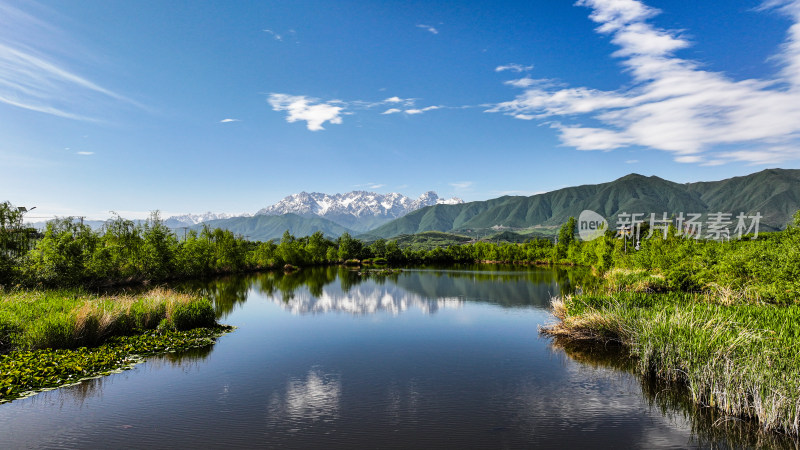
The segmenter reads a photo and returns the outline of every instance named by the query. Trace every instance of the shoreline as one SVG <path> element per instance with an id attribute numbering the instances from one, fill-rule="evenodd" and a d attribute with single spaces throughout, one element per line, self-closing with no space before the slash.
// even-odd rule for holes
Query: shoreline
<path id="1" fill-rule="evenodd" d="M 621 345 L 627 354 L 634 372 L 643 377 L 679 384 L 689 390 L 692 401 L 699 406 L 715 408 L 727 417 L 755 422 L 761 431 L 788 435 L 796 439 L 800 436 L 800 361 L 792 350 L 800 345 L 800 338 L 795 329 L 787 330 L 788 324 L 800 317 L 800 307 L 745 303 L 728 305 L 714 302 L 714 296 L 680 293 L 659 294 L 617 292 L 612 294 L 594 295 L 585 294 L 552 298 L 553 315 L 560 321 L 538 329 L 541 334 L 566 342 Z"/>

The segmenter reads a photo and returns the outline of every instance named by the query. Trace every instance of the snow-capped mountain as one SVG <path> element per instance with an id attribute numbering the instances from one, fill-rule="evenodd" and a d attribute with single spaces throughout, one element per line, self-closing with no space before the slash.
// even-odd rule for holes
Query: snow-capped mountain
<path id="1" fill-rule="evenodd" d="M 212 220 L 233 218 L 234 217 L 250 217 L 250 214 L 239 214 L 239 215 L 224 213 L 217 213 L 207 212 L 203 214 L 187 214 L 168 217 L 164 222 L 167 226 L 172 228 L 195 225 L 204 222 Z"/>
<path id="2" fill-rule="evenodd" d="M 363 191 L 353 191 L 343 194 L 337 194 L 311 193 L 303 192 L 286 197 L 278 203 L 257 211 L 256 215 L 280 215 L 292 213 L 304 216 L 320 216 L 346 227 L 358 231 L 365 231 L 424 207 L 439 204 L 454 204 L 463 203 L 463 200 L 456 198 L 440 199 L 434 191 L 425 192 L 417 200 L 398 193 L 382 194 Z"/>

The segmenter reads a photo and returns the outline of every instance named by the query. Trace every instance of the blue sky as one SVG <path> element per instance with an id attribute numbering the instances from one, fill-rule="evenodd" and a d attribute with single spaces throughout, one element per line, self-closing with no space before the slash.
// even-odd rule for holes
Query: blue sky
<path id="1" fill-rule="evenodd" d="M 104 219 L 112 210 L 128 217 L 142 217 L 156 208 L 166 215 L 191 212 L 253 212 L 297 191 L 336 193 L 359 189 L 417 196 L 428 190 L 470 201 L 509 195 L 528 195 L 574 185 L 607 182 L 632 172 L 683 182 L 715 180 L 752 173 L 768 167 L 800 168 L 800 1 L 592 0 L 500 2 L 388 2 L 322 1 L 271 2 L 121 1 L 109 0 L 0 2 L 0 199 L 37 209 L 39 217 L 75 215 Z"/>

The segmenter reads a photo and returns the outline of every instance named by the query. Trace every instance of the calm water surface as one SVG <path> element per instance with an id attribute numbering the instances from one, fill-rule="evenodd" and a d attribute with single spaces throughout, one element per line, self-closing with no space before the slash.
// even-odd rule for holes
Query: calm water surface
<path id="1" fill-rule="evenodd" d="M 710 425 L 714 418 L 704 419 L 669 388 L 648 385 L 624 370 L 624 361 L 585 349 L 564 349 L 539 336 L 537 326 L 554 321 L 548 310 L 550 297 L 582 284 L 579 272 L 477 266 L 442 269 L 418 269 L 387 277 L 367 276 L 337 268 L 305 270 L 290 275 L 266 274 L 187 285 L 181 289 L 198 289 L 213 297 L 221 322 L 239 327 L 208 349 L 154 358 L 126 372 L 0 405 L 0 448 L 117 448 L 234 447 L 351 448 L 369 447 L 524 448 L 682 448 L 712 444 L 720 448 L 759 443 L 758 437 Z"/>

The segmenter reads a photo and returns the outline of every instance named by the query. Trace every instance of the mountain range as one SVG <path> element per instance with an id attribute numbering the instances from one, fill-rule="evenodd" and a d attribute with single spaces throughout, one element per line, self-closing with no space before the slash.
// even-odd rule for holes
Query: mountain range
<path id="1" fill-rule="evenodd" d="M 731 213 L 733 221 L 740 212 L 750 215 L 761 213 L 760 231 L 772 231 L 785 228 L 800 207 L 800 169 L 768 169 L 750 175 L 709 182 L 677 183 L 654 176 L 631 174 L 607 183 L 570 187 L 531 196 L 505 196 L 488 200 L 465 203 L 459 199 L 440 199 L 435 192 L 427 192 L 415 200 L 398 193 L 386 194 L 356 191 L 343 194 L 301 193 L 288 196 L 276 204 L 261 209 L 254 215 L 207 214 L 174 216 L 165 220 L 166 225 L 180 232 L 180 228 L 201 229 L 204 225 L 226 229 L 254 240 L 279 239 L 286 230 L 298 237 L 321 231 L 328 237 L 335 238 L 346 232 L 367 241 L 434 231 L 520 242 L 533 236 L 550 235 L 571 217 L 578 217 L 583 210 L 593 210 L 610 221 L 611 227 L 621 213 L 663 214 L 700 213 L 706 216 L 715 212 Z M 93 227 L 102 226 L 103 222 L 86 222 Z"/>
<path id="2" fill-rule="evenodd" d="M 297 237 L 309 236 L 317 231 L 321 231 L 325 236 L 335 238 L 347 232 L 353 236 L 357 233 L 336 223 L 321 217 L 304 217 L 291 213 L 276 216 L 262 215 L 237 217 L 213 220 L 187 227 L 198 231 L 208 225 L 211 229 L 220 228 L 225 229 L 242 236 L 249 240 L 258 241 L 266 241 L 280 239 L 284 232 L 288 230 L 292 234 Z"/>
<path id="3" fill-rule="evenodd" d="M 172 216 L 164 220 L 165 225 L 171 228 L 191 227 L 191 226 L 206 222 L 237 217 L 250 217 L 250 214 L 243 214 L 239 215 L 224 213 L 216 213 L 209 212 L 202 214 L 188 214 Z"/>
<path id="4" fill-rule="evenodd" d="M 311 193 L 303 192 L 286 197 L 278 203 L 257 211 L 256 216 L 261 215 L 277 216 L 287 214 L 294 214 L 304 217 L 321 217 L 357 232 L 368 231 L 392 220 L 424 207 L 440 204 L 462 204 L 462 200 L 457 198 L 445 199 L 440 199 L 436 193 L 431 191 L 425 193 L 415 200 L 399 193 L 381 194 L 363 191 L 354 191 L 344 194 L 337 194 Z"/>
<path id="5" fill-rule="evenodd" d="M 206 225 L 215 228 L 224 228 L 253 240 L 268 240 L 280 238 L 286 230 L 298 237 L 312 234 L 316 231 L 321 231 L 329 237 L 337 237 L 346 232 L 354 236 L 377 227 L 421 208 L 439 204 L 459 204 L 464 202 L 459 198 L 442 199 L 433 191 L 426 192 L 416 199 L 397 193 L 384 194 L 362 191 L 353 191 L 343 194 L 332 194 L 302 192 L 288 196 L 277 203 L 260 210 L 253 216 L 245 215 L 238 216 L 207 214 L 200 216 L 194 215 L 174 216 L 165 220 L 166 224 L 173 228 L 185 227 L 198 230 Z"/>
<path id="6" fill-rule="evenodd" d="M 750 175 L 711 182 L 676 183 L 654 176 L 631 174 L 607 183 L 571 187 L 532 196 L 505 196 L 490 200 L 453 205 L 436 205 L 420 209 L 370 231 L 361 237 L 367 240 L 430 231 L 438 231 L 470 234 L 511 229 L 532 231 L 536 228 L 557 228 L 571 217 L 578 217 L 583 210 L 593 210 L 611 221 L 623 213 L 655 213 L 660 217 L 663 212 L 673 215 L 681 213 L 731 213 L 733 217 L 742 212 L 750 215 L 761 213 L 760 230 L 767 231 L 782 229 L 791 221 L 793 215 L 800 207 L 800 170 L 780 169 L 769 169 Z"/>

